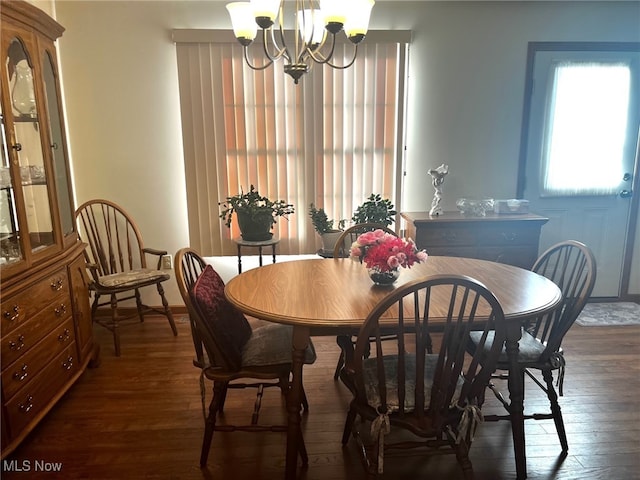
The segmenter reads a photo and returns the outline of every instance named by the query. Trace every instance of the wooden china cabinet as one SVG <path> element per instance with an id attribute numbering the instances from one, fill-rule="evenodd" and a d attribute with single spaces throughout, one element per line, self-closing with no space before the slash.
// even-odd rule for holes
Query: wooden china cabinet
<path id="1" fill-rule="evenodd" d="M 1 380 L 1 454 L 3 458 L 13 451 L 80 376 L 90 362 L 97 362 L 98 351 L 93 341 L 91 315 L 83 250 L 77 234 L 62 110 L 55 42 L 65 29 L 35 6 L 20 0 L 0 0 L 0 40 L 2 63 L 0 74 L 1 163 L 0 168 L 0 358 Z"/>

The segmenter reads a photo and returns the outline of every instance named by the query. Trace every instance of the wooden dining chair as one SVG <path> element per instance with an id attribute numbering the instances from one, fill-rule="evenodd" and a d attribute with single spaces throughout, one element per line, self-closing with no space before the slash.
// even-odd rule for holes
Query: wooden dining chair
<path id="1" fill-rule="evenodd" d="M 562 301 L 556 309 L 548 314 L 532 320 L 525 324 L 519 344 L 518 361 L 518 373 L 510 372 L 510 365 L 504 348 L 497 362 L 496 369 L 503 372 L 492 375 L 492 379 L 508 380 L 509 375 L 519 374 L 523 383 L 525 374 L 546 393 L 550 403 L 550 413 L 525 414 L 523 418 L 540 420 L 553 418 L 563 453 L 568 451 L 568 444 L 558 396 L 562 396 L 565 367 L 564 353 L 561 347 L 562 341 L 584 307 L 593 289 L 596 279 L 596 262 L 592 251 L 585 245 L 576 241 L 570 240 L 556 244 L 544 252 L 533 265 L 531 270 L 555 282 L 562 292 Z M 504 397 L 494 383 L 488 383 L 489 387 L 508 412 L 510 412 L 510 404 Z M 469 348 L 471 352 L 477 351 L 480 334 L 472 333 Z M 511 420 L 510 414 L 485 416 L 485 421 Z M 554 388 L 553 371 L 558 371 L 558 394 Z M 542 376 L 541 381 L 534 372 Z"/>
<path id="2" fill-rule="evenodd" d="M 345 445 L 351 435 L 357 441 L 370 474 L 382 473 L 385 450 L 426 447 L 426 453 L 454 453 L 463 471 L 465 480 L 474 478 L 469 451 L 477 426 L 482 420 L 481 412 L 485 388 L 500 353 L 505 336 L 504 315 L 500 303 L 488 289 L 474 279 L 459 275 L 435 275 L 399 287 L 387 295 L 369 314 L 358 334 L 354 354 L 348 356 L 340 377 L 354 395 L 346 420 L 342 441 Z M 470 330 L 479 329 L 482 348 L 477 355 L 467 355 L 466 350 Z M 355 427 L 357 416 L 370 423 L 371 441 L 366 442 Z M 396 342 L 381 341 L 383 319 L 385 329 L 392 327 L 397 333 Z M 433 326 L 439 330 L 434 342 L 435 353 L 429 353 L 427 334 Z M 402 430 L 410 434 L 394 436 L 394 430 Z M 371 356 L 365 354 L 373 337 Z M 490 337 L 486 334 L 490 329 L 496 333 Z"/>
<path id="3" fill-rule="evenodd" d="M 120 327 L 130 320 L 137 319 L 143 323 L 145 314 L 153 312 L 166 316 L 175 337 L 177 329 L 161 283 L 170 279 L 170 273 L 161 269 L 162 256 L 168 252 L 145 247 L 141 233 L 135 222 L 123 208 L 110 200 L 96 199 L 84 203 L 74 211 L 80 237 L 87 245 L 84 254 L 90 277 L 89 290 L 93 293 L 92 312 L 93 321 L 109 329 L 113 335 L 116 356 L 120 356 Z M 156 288 L 163 308 L 158 308 L 146 305 L 142 301 L 140 289 L 151 286 Z M 128 314 L 118 307 L 121 301 L 135 299 L 136 308 L 134 313 Z M 97 314 L 99 307 L 109 305 L 112 313 L 106 318 Z M 155 265 L 147 267 L 147 255 L 157 258 Z M 108 297 L 108 301 L 100 301 L 101 297 Z"/>
<path id="4" fill-rule="evenodd" d="M 205 429 L 200 459 L 201 466 L 206 467 L 214 431 L 287 432 L 287 425 L 268 425 L 258 424 L 260 409 L 264 388 L 278 386 L 289 402 L 290 379 L 292 356 L 292 328 L 286 325 L 264 322 L 254 328 L 244 315 L 229 303 L 224 296 L 224 282 L 213 268 L 192 248 L 182 248 L 175 254 L 175 274 L 178 287 L 188 312 L 196 356 L 192 363 L 201 370 L 200 387 Z M 242 425 L 218 424 L 217 418 L 223 411 L 228 389 L 240 389 L 255 388 L 257 392 L 250 423 Z M 213 382 L 213 393 L 207 415 L 205 401 L 205 378 Z M 301 431 L 299 437 L 299 452 L 304 465 L 309 462 Z M 311 342 L 305 354 L 305 363 L 310 364 L 316 360 L 315 350 Z M 303 391 L 302 407 L 308 411 L 307 399 Z"/>
<path id="5" fill-rule="evenodd" d="M 349 257 L 351 244 L 355 242 L 358 236 L 366 232 L 377 230 L 381 230 L 388 234 L 397 235 L 394 231 L 384 225 L 375 223 L 361 223 L 353 225 L 345 230 L 338 238 L 335 244 L 333 254 L 333 258 L 338 258 Z M 334 373 L 334 380 L 338 380 L 340 371 L 344 365 L 345 350 L 354 348 L 355 341 L 354 337 L 347 335 L 338 335 L 335 342 L 340 346 L 341 351 Z"/>

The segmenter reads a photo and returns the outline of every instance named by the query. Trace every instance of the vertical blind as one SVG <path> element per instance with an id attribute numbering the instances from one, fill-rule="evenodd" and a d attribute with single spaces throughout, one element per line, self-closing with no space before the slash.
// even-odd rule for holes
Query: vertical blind
<path id="1" fill-rule="evenodd" d="M 280 237 L 279 252 L 292 254 L 316 252 L 319 242 L 308 215 L 309 204 L 324 208 L 331 219 L 349 219 L 359 204 L 372 193 L 378 193 L 398 204 L 397 181 L 403 135 L 401 125 L 404 112 L 404 84 L 406 73 L 406 42 L 366 42 L 359 47 L 357 60 L 349 69 L 339 70 L 317 65 L 296 84 L 284 73 L 282 60 L 259 72 L 246 66 L 242 47 L 236 43 L 208 41 L 178 41 L 177 52 L 190 240 L 191 246 L 205 255 L 233 254 L 236 250 L 230 239 L 240 236 L 235 217 L 229 230 L 219 218 L 219 202 L 254 185 L 261 195 L 294 204 L 296 211 L 289 219 L 279 218 L 273 232 Z M 354 47 L 337 43 L 334 64 L 347 63 Z M 248 50 L 253 64 L 261 64 L 263 53 L 258 45 Z"/>

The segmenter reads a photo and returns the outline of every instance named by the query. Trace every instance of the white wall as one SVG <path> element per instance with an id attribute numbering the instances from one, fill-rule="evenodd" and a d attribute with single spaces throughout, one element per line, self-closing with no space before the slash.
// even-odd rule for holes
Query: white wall
<path id="1" fill-rule="evenodd" d="M 457 197 L 485 195 L 506 199 L 515 195 L 527 41 L 639 41 L 640 2 L 382 2 L 378 1 L 372 13 L 371 29 L 409 29 L 415 32 L 410 55 L 408 137 L 403 210 L 428 210 L 433 192 L 426 170 L 448 162 L 451 171 L 445 182 L 444 207 L 454 210 Z M 124 206 L 137 220 L 148 246 L 174 251 L 189 244 L 188 237 L 175 47 L 169 38 L 171 28 L 230 28 L 224 2 L 166 1 L 108 1 L 56 0 L 55 9 L 58 21 L 67 29 L 59 43 L 70 144 L 78 203 L 97 197 L 108 198 Z M 171 305 L 182 303 L 173 281 L 167 291 Z"/>

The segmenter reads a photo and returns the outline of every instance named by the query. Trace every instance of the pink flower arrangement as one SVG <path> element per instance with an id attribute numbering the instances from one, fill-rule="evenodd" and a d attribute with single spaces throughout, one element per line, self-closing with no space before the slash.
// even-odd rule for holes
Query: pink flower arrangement
<path id="1" fill-rule="evenodd" d="M 428 256 L 424 250 L 418 250 L 412 239 L 402 239 L 379 229 L 374 231 L 364 233 L 358 237 L 351 247 L 350 252 L 351 257 L 359 258 L 360 262 L 365 264 L 367 268 L 375 269 L 381 272 L 388 272 L 403 267 L 409 268 L 415 263 L 425 262 Z"/>

